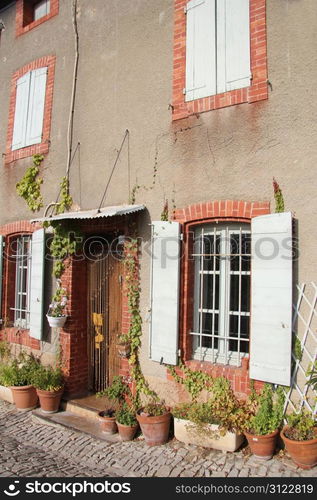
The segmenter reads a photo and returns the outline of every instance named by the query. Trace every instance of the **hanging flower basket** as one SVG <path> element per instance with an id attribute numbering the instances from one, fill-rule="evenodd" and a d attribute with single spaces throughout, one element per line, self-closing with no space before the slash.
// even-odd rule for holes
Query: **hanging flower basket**
<path id="1" fill-rule="evenodd" d="M 67 319 L 67 316 L 65 315 L 57 317 L 46 315 L 50 327 L 55 328 L 62 328 L 64 325 Z"/>

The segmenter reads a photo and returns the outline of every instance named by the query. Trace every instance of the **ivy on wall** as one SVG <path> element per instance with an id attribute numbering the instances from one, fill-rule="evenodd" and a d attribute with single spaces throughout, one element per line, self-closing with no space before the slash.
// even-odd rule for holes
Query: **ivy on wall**
<path id="1" fill-rule="evenodd" d="M 40 171 L 39 168 L 44 158 L 45 157 L 41 155 L 37 154 L 32 157 L 33 164 L 26 171 L 24 175 L 20 181 L 16 184 L 16 188 L 17 194 L 23 198 L 26 202 L 29 209 L 33 212 L 39 211 L 43 206 L 43 199 L 41 193 L 40 187 L 43 182 L 42 178 L 38 177 Z"/>
<path id="2" fill-rule="evenodd" d="M 273 185 L 275 204 L 275 213 L 280 213 L 285 211 L 285 205 L 283 196 L 282 191 L 278 183 L 274 177 L 273 178 Z"/>
<path id="3" fill-rule="evenodd" d="M 140 284 L 138 264 L 138 239 L 132 238 L 125 245 L 125 255 L 124 260 L 125 272 L 125 276 L 127 291 L 128 307 L 130 315 L 130 324 L 129 331 L 127 335 L 131 348 L 131 354 L 129 358 L 129 363 L 131 376 L 135 384 L 136 394 L 136 399 L 139 403 L 141 394 L 157 399 L 157 394 L 150 388 L 148 383 L 145 379 L 140 366 L 139 357 L 139 350 L 141 345 L 142 329 L 142 320 L 139 307 L 140 293 Z"/>

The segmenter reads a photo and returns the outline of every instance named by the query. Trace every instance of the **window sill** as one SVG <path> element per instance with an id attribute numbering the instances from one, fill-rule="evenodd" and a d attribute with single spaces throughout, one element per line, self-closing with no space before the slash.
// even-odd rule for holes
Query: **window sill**
<path id="1" fill-rule="evenodd" d="M 39 144 L 37 144 L 23 148 L 7 152 L 5 156 L 4 164 L 7 165 L 17 160 L 25 158 L 31 157 L 36 154 L 42 154 L 40 155 L 47 154 L 49 151 L 49 142 L 46 141 Z"/>
<path id="2" fill-rule="evenodd" d="M 40 341 L 29 336 L 29 329 L 25 329 L 14 327 L 2 327 L 0 338 L 14 344 L 22 345 L 28 347 L 32 349 L 39 350 L 40 348 Z"/>

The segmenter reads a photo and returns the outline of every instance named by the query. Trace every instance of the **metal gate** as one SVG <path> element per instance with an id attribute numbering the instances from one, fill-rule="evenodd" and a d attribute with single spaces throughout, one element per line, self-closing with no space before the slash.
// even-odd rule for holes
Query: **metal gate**
<path id="1" fill-rule="evenodd" d="M 113 377 L 119 374 L 119 358 L 116 352 L 116 341 L 121 332 L 122 300 L 121 291 L 122 273 L 122 262 L 118 254 L 112 255 L 110 254 L 106 256 L 91 257 L 88 264 L 88 344 L 89 366 L 89 390 L 96 392 L 101 391 L 111 384 Z"/>

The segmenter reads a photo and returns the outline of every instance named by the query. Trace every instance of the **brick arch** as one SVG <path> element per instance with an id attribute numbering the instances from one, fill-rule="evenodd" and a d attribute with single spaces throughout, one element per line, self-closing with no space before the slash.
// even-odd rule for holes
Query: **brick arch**
<path id="1" fill-rule="evenodd" d="M 174 217 L 175 221 L 182 223 L 192 222 L 214 218 L 225 218 L 250 219 L 253 217 L 270 213 L 270 204 L 268 201 L 262 202 L 235 200 L 218 200 L 216 201 L 211 201 L 194 204 L 187 206 L 187 207 L 175 210 Z"/>
<path id="2" fill-rule="evenodd" d="M 31 222 L 27 221 L 23 220 L 25 221 L 17 221 L 8 223 L 2 226 L 0 226 L 0 234 L 4 236 L 12 235 L 22 233 L 32 233 L 37 229 L 39 228 L 38 224 L 32 224 Z"/>

